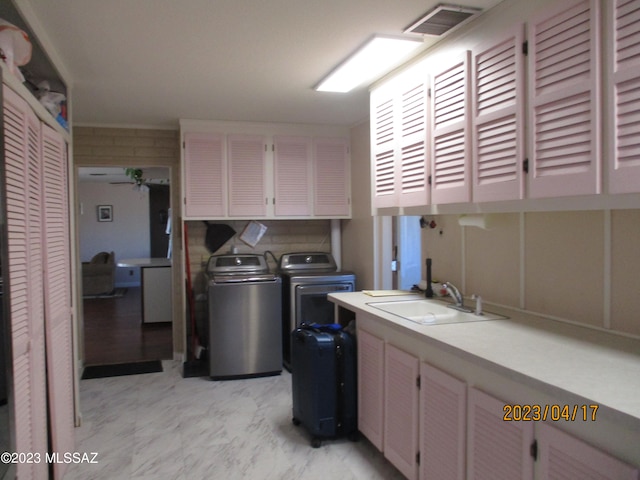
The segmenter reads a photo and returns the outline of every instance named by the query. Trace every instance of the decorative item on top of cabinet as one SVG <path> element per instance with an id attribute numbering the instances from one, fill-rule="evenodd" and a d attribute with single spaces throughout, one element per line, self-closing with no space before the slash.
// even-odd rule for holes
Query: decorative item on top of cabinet
<path id="1" fill-rule="evenodd" d="M 184 186 L 185 218 L 209 218 L 226 216 L 227 210 L 227 181 L 226 144 L 224 135 L 215 133 L 184 133 Z"/>
<path id="2" fill-rule="evenodd" d="M 531 453 L 531 447 L 534 442 L 534 422 L 510 421 L 504 421 L 504 407 L 505 403 L 475 388 L 468 388 L 468 428 L 469 444 L 467 476 L 468 480 L 485 479 L 510 479 L 533 480 L 533 463 L 534 459 Z"/>
<path id="3" fill-rule="evenodd" d="M 299 136 L 274 136 L 274 145 L 275 216 L 282 216 L 292 215 L 297 216 L 310 216 L 312 212 L 312 157 L 311 153 L 312 143 L 311 137 Z"/>
<path id="4" fill-rule="evenodd" d="M 523 199 L 524 191 L 524 178 L 523 167 L 525 147 L 524 127 L 525 113 L 525 63 L 522 48 L 524 40 L 524 24 L 518 24 L 492 41 L 473 50 L 472 97 L 473 104 L 472 125 L 473 202 L 479 202 Z"/>
<path id="5" fill-rule="evenodd" d="M 609 13 L 604 17 L 610 20 L 610 24 L 603 26 L 609 35 L 606 53 L 604 57 L 608 59 L 607 72 L 611 83 L 608 87 L 609 102 L 606 120 L 609 136 L 608 164 L 609 172 L 609 194 L 640 192 L 640 137 L 637 132 L 637 125 L 640 120 L 640 57 L 637 53 L 640 49 L 640 0 L 614 0 L 605 2 Z"/>
<path id="6" fill-rule="evenodd" d="M 319 216 L 326 216 L 345 217 L 351 215 L 350 180 L 349 140 L 341 137 L 314 137 L 313 141 L 314 215 Z"/>
<path id="7" fill-rule="evenodd" d="M 598 0 L 581 0 L 557 3 L 558 7 L 547 9 L 528 23 L 529 39 L 528 47 L 529 65 L 529 129 L 531 150 L 529 158 L 528 179 L 528 197 L 533 198 L 594 194 L 601 192 L 600 139 L 599 113 L 600 109 L 600 92 L 599 47 L 600 43 L 599 4 Z"/>
<path id="8" fill-rule="evenodd" d="M 235 135 L 227 135 L 228 149 L 229 213 L 230 217 L 266 217 L 267 210 L 265 152 L 265 137 L 261 135 Z"/>
<path id="9" fill-rule="evenodd" d="M 429 200 L 427 138 L 428 100 L 428 77 L 424 71 L 424 66 L 419 64 L 402 73 L 388 84 L 371 93 L 372 169 L 373 196 L 372 200 L 373 208 L 419 206 L 427 205 Z"/>
<path id="10" fill-rule="evenodd" d="M 466 51 L 433 75 L 432 86 L 432 136 L 431 201 L 435 204 L 466 202 L 471 200 L 471 148 L 470 122 L 471 112 L 470 51 Z"/>

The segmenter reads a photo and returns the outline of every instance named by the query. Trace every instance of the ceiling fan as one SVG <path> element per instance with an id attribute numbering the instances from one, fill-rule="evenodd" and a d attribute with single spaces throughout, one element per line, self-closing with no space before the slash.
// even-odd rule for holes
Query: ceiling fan
<path id="1" fill-rule="evenodd" d="M 109 183 L 115 185 L 122 184 L 133 185 L 134 190 L 138 191 L 145 192 L 149 190 L 149 185 L 154 184 L 164 184 L 169 182 L 165 179 L 156 180 L 152 179 L 147 179 L 143 177 L 143 170 L 139 168 L 125 168 L 124 171 L 125 175 L 132 179 L 129 181 L 125 181 L 111 182 Z"/>

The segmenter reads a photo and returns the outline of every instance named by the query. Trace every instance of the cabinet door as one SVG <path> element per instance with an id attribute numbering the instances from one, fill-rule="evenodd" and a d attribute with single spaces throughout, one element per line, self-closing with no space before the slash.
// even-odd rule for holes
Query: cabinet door
<path id="1" fill-rule="evenodd" d="M 473 50 L 472 99 L 473 103 L 472 126 L 473 201 L 478 202 L 522 199 L 523 193 L 524 134 L 524 56 L 522 49 L 524 38 L 524 25 L 520 24 L 502 35 L 496 40 Z"/>
<path id="2" fill-rule="evenodd" d="M 535 425 L 541 473 L 541 478 L 570 478 L 610 480 L 639 480 L 639 470 L 559 430 L 541 422 Z"/>
<path id="3" fill-rule="evenodd" d="M 312 212 L 312 188 L 311 137 L 304 137 L 275 136 L 274 140 L 275 206 L 275 216 L 310 216 Z"/>
<path id="4" fill-rule="evenodd" d="M 468 430 L 469 442 L 467 479 L 472 480 L 490 479 L 501 480 L 519 479 L 528 480 L 533 479 L 533 458 L 530 452 L 533 441 L 533 422 L 504 421 L 504 402 L 496 399 L 474 388 L 470 388 L 468 406 Z"/>
<path id="5" fill-rule="evenodd" d="M 396 144 L 395 111 L 397 104 L 394 98 L 394 84 L 389 84 L 372 92 L 370 100 L 371 133 L 372 191 L 372 204 L 373 208 L 393 207 L 398 205 L 398 194 L 396 188 Z"/>
<path id="6" fill-rule="evenodd" d="M 419 420 L 418 403 L 418 389 L 417 384 L 419 373 L 419 362 L 417 358 L 387 343 L 385 350 L 385 378 L 384 453 L 386 458 L 404 475 L 410 480 L 417 478 L 418 472 L 417 458 L 418 450 L 418 424 Z"/>
<path id="7" fill-rule="evenodd" d="M 359 329 L 357 335 L 358 373 L 358 430 L 367 437 L 378 450 L 383 451 L 383 434 L 384 382 L 384 341 L 364 330 Z"/>
<path id="8" fill-rule="evenodd" d="M 470 122 L 470 52 L 466 52 L 433 76 L 432 87 L 432 168 L 431 201 L 435 204 L 466 202 L 471 201 Z"/>
<path id="9" fill-rule="evenodd" d="M 313 139 L 314 192 L 314 214 L 318 216 L 351 216 L 350 195 L 349 142 L 346 138 L 328 138 L 318 137 Z"/>
<path id="10" fill-rule="evenodd" d="M 606 2 L 611 22 L 606 29 L 610 35 L 607 49 L 608 67 L 608 76 L 612 83 L 609 87 L 610 94 L 607 121 L 609 136 L 609 193 L 623 193 L 640 192 L 640 138 L 637 126 L 640 122 L 640 48 L 640 0 L 614 0 Z"/>
<path id="11" fill-rule="evenodd" d="M 583 0 L 568 2 L 560 2 L 557 7 L 532 20 L 529 26 L 529 117 L 531 148 L 528 177 L 528 196 L 535 198 L 600 193 L 600 130 L 598 121 L 600 110 L 599 52 L 600 36 L 598 2 L 594 0 Z"/>
<path id="12" fill-rule="evenodd" d="M 229 200 L 229 215 L 233 217 L 262 217 L 266 215 L 267 199 L 265 181 L 266 170 L 265 153 L 265 137 L 260 135 L 228 135 Z"/>
<path id="13" fill-rule="evenodd" d="M 227 216 L 227 176 L 225 156 L 225 140 L 224 135 L 211 133 L 184 133 L 185 187 L 185 218 L 206 218 Z"/>
<path id="14" fill-rule="evenodd" d="M 420 402 L 420 479 L 425 480 L 435 479 L 442 480 L 465 480 L 466 424 L 466 384 L 459 380 L 423 362 L 420 367 L 421 375 Z"/>

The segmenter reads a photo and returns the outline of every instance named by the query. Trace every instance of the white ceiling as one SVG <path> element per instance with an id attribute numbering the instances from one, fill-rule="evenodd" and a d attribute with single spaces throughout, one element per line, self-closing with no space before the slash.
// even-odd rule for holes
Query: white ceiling
<path id="1" fill-rule="evenodd" d="M 30 5 L 69 73 L 72 89 L 73 121 L 75 125 L 136 125 L 177 128 L 179 118 L 218 120 L 354 125 L 368 117 L 368 87 L 364 86 L 347 94 L 315 92 L 312 87 L 374 33 L 397 34 L 437 4 L 437 0 L 34 0 L 22 0 Z M 462 0 L 460 4 L 487 9 L 501 0 Z M 424 49 L 434 43 L 434 39 L 426 38 Z"/>

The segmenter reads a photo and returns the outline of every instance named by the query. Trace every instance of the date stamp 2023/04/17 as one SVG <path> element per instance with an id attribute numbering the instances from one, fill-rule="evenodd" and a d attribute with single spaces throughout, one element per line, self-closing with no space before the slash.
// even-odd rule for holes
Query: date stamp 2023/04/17
<path id="1" fill-rule="evenodd" d="M 599 405 L 595 404 L 571 405 L 550 404 L 543 405 L 533 404 L 529 405 L 525 404 L 505 404 L 503 408 L 503 421 L 544 421 L 548 420 L 555 421 L 596 421 L 596 415 Z"/>

